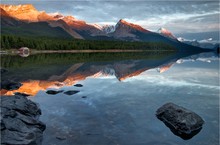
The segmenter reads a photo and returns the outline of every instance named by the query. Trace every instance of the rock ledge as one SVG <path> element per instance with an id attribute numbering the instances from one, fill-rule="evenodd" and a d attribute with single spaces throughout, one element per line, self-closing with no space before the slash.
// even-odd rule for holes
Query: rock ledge
<path id="1" fill-rule="evenodd" d="M 12 144 L 33 145 L 31 144 L 37 145 L 41 144 L 42 140 L 43 132 L 46 128 L 45 124 L 40 121 L 39 120 L 39 116 L 41 115 L 41 111 L 37 104 L 33 102 L 25 97 L 20 95 L 16 95 L 14 96 L 1 96 L 0 101 L 1 99 L 1 144 Z"/>

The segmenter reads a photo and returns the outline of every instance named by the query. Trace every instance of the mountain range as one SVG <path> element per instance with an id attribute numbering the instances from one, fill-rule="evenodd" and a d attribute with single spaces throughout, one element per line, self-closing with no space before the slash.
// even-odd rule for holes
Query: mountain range
<path id="1" fill-rule="evenodd" d="M 1 34 L 9 34 L 25 36 L 43 36 L 48 37 L 71 38 L 80 39 L 103 40 L 116 40 L 131 41 L 164 42 L 173 45 L 173 46 L 182 50 L 199 50 L 200 48 L 196 46 L 189 45 L 181 42 L 169 31 L 164 28 L 160 28 L 157 32 L 153 32 L 146 29 L 140 26 L 126 21 L 122 19 L 118 21 L 118 22 L 115 26 L 111 25 L 107 25 L 89 24 L 82 20 L 79 20 L 72 16 L 65 16 L 61 14 L 57 13 L 47 13 L 44 11 L 38 11 L 34 6 L 30 4 L 20 5 L 8 5 L 0 4 L 1 14 Z"/>

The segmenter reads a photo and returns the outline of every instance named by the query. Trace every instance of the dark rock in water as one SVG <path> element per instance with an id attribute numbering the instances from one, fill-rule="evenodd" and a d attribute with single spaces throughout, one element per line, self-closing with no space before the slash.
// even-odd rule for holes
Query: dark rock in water
<path id="1" fill-rule="evenodd" d="M 62 140 L 66 140 L 66 137 L 62 136 L 56 136 L 57 139 Z"/>
<path id="2" fill-rule="evenodd" d="M 10 80 L 2 80 L 1 83 L 1 89 L 10 90 L 15 90 L 19 89 L 22 85 L 21 83 Z"/>
<path id="3" fill-rule="evenodd" d="M 214 49 L 215 50 L 216 50 L 219 55 L 220 51 L 220 44 L 215 44 Z"/>
<path id="4" fill-rule="evenodd" d="M 164 122 L 167 127 L 169 127 L 172 132 L 176 135 L 186 140 L 191 138 L 198 133 L 199 133 L 202 128 L 202 126 L 204 123 L 203 119 L 200 116 L 193 112 L 185 108 L 179 106 L 172 103 L 168 103 L 164 105 L 157 110 L 156 113 L 157 118 Z"/>
<path id="5" fill-rule="evenodd" d="M 59 91 L 53 90 L 49 90 L 45 93 L 53 95 L 63 92 L 63 90 L 57 90 Z"/>
<path id="6" fill-rule="evenodd" d="M 44 131 L 46 127 L 44 123 L 43 123 L 38 119 L 41 114 L 41 111 L 37 104 L 29 100 L 25 97 L 20 95 L 17 95 L 13 96 L 1 96 L 1 144 L 5 144 L 34 145 L 39 145 L 42 143 L 42 139 L 43 131 Z"/>
<path id="7" fill-rule="evenodd" d="M 3 68 L 0 68 L 1 72 L 1 74 L 8 72 L 8 70 Z"/>
<path id="8" fill-rule="evenodd" d="M 73 86 L 78 87 L 83 87 L 83 85 L 81 84 L 76 84 Z"/>
<path id="9" fill-rule="evenodd" d="M 87 98 L 87 96 L 82 96 L 82 98 Z"/>
<path id="10" fill-rule="evenodd" d="M 65 92 L 63 93 L 67 95 L 72 95 L 78 93 L 80 91 L 74 90 L 70 90 Z"/>
<path id="11" fill-rule="evenodd" d="M 14 95 L 20 95 L 26 97 L 31 96 L 31 95 L 23 93 L 17 92 L 15 92 Z"/>

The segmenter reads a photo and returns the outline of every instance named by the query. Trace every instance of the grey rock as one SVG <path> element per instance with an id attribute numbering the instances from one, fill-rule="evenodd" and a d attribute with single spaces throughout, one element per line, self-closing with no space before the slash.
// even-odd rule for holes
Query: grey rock
<path id="1" fill-rule="evenodd" d="M 14 95 L 20 95 L 25 97 L 32 96 L 30 95 L 25 93 L 15 92 Z"/>
<path id="2" fill-rule="evenodd" d="M 172 103 L 166 103 L 156 111 L 156 114 L 157 118 L 164 122 L 165 125 L 170 128 L 171 131 L 176 135 L 180 137 L 185 140 L 190 139 L 195 135 L 199 133 L 201 130 L 204 123 L 203 119 L 200 116 L 193 112 L 187 109 Z"/>
<path id="3" fill-rule="evenodd" d="M 10 80 L 2 80 L 1 83 L 1 89 L 10 90 L 15 90 L 19 89 L 22 85 L 21 83 Z"/>
<path id="4" fill-rule="evenodd" d="M 39 116 L 41 115 L 41 111 L 37 104 L 31 101 L 25 97 L 20 95 L 17 95 L 13 96 L 1 96 L 1 144 L 5 144 L 30 145 L 40 145 L 42 141 L 43 133 L 43 132 L 46 128 L 45 124 L 40 121 L 39 120 Z"/>
<path id="5" fill-rule="evenodd" d="M 1 74 L 8 72 L 8 70 L 4 68 L 0 68 Z"/>
<path id="6" fill-rule="evenodd" d="M 63 93 L 67 95 L 72 95 L 77 93 L 81 91 L 74 90 L 70 90 Z"/>
<path id="7" fill-rule="evenodd" d="M 13 96 L 2 96 L 1 99 L 1 108 L 6 108 L 10 110 L 13 110 L 22 114 L 29 116 L 37 117 L 37 116 L 41 115 L 41 111 L 38 105 L 25 97 L 17 95 Z"/>
<path id="8" fill-rule="evenodd" d="M 63 90 L 57 90 L 59 91 L 53 90 L 49 90 L 47 91 L 46 92 L 46 93 L 51 95 L 55 95 L 59 93 L 63 92 Z"/>

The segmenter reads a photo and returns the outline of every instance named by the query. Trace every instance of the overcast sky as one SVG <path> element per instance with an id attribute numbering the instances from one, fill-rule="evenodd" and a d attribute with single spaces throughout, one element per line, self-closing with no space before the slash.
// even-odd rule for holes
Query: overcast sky
<path id="1" fill-rule="evenodd" d="M 188 1 L 184 0 L 173 0 L 165 1 L 161 0 L 147 1 L 148 0 L 142 1 L 129 0 L 123 1 L 108 1 L 104 0 L 94 1 L 90 0 L 86 1 L 82 1 L 62 0 L 58 1 L 50 0 L 34 0 L 30 1 L 18 0 L 1 0 L 1 3 L 14 4 L 21 4 L 30 3 L 34 5 L 38 10 L 43 10 L 49 13 L 57 12 L 61 13 L 65 15 L 71 15 L 79 19 L 84 20 L 89 23 L 108 24 L 115 24 L 118 20 L 123 19 L 133 23 L 138 24 L 147 29 L 155 31 L 161 27 L 165 27 L 166 28 L 175 34 L 179 33 L 196 32 L 219 31 L 219 19 L 220 11 L 219 7 L 220 5 L 218 0 L 215 1 L 211 0 L 207 1 L 201 0 Z"/>

